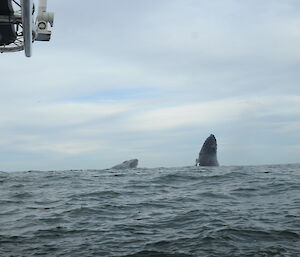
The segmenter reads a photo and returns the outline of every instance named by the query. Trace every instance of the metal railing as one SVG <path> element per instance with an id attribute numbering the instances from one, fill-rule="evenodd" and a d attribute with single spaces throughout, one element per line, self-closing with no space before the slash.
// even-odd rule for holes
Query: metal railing
<path id="1" fill-rule="evenodd" d="M 12 15 L 0 15 L 0 24 L 9 24 L 14 26 L 16 33 L 16 40 L 12 43 L 6 45 L 4 44 L 0 45 L 0 53 L 21 51 L 25 50 L 25 55 L 30 58 L 31 54 L 31 46 L 34 41 L 49 41 L 51 37 L 51 31 L 48 30 L 48 23 L 52 28 L 53 24 L 54 14 L 46 11 L 47 5 L 47 0 L 39 0 L 39 8 L 37 16 L 34 22 L 33 16 L 35 9 L 32 0 L 12 0 L 12 3 L 14 11 Z"/>

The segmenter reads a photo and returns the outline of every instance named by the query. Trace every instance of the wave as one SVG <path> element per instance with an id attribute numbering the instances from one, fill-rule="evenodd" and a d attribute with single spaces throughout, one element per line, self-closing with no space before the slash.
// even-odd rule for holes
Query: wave
<path id="1" fill-rule="evenodd" d="M 299 219 L 300 199 L 299 195 L 300 173 L 300 165 L 274 166 L 244 166 L 208 168 L 204 167 L 188 167 L 145 169 L 137 169 L 125 171 L 100 170 L 52 171 L 43 172 L 39 171 L 0 174 L 0 203 L 3 207 L 0 212 L 0 256 L 57 256 L 76 257 L 86 256 L 123 257 L 154 257 L 243 256 L 298 256 L 300 236 L 299 229 Z"/>
<path id="2" fill-rule="evenodd" d="M 120 257 L 195 257 L 192 255 L 190 255 L 182 253 L 168 253 L 164 252 L 150 251 L 141 251 L 136 253 L 127 255 L 123 255 Z"/>

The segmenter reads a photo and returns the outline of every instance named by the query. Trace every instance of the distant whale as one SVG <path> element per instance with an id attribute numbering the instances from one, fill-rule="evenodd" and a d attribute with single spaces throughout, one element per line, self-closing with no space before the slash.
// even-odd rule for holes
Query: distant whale
<path id="1" fill-rule="evenodd" d="M 128 169 L 137 168 L 138 164 L 138 159 L 131 159 L 133 160 L 128 160 L 123 162 L 123 163 L 113 166 L 111 169 Z"/>
<path id="2" fill-rule="evenodd" d="M 215 137 L 212 133 L 205 141 L 203 145 L 199 154 L 199 158 L 196 161 L 196 167 L 197 165 L 202 166 L 219 166 L 219 164 L 217 158 L 217 142 Z"/>

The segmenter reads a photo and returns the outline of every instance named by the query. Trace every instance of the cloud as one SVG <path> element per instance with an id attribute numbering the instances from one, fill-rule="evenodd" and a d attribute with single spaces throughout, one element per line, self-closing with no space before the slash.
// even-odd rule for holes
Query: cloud
<path id="1" fill-rule="evenodd" d="M 49 141 L 47 144 L 43 145 L 32 145 L 32 143 L 27 145 L 23 145 L 18 149 L 23 151 L 32 152 L 39 152 L 37 153 L 44 152 L 48 153 L 51 152 L 56 154 L 69 155 L 76 155 L 81 154 L 86 152 L 90 152 L 98 150 L 103 150 L 103 148 L 99 143 L 99 142 L 96 144 L 92 142 L 84 142 L 86 143 L 80 142 L 79 143 L 73 142 L 64 142 L 62 143 L 58 142 L 51 144 Z M 105 146 L 104 149 L 106 149 Z"/>
<path id="2" fill-rule="evenodd" d="M 232 120 L 237 119 L 244 111 L 247 104 L 240 101 L 231 100 L 223 100 L 219 101 L 215 101 L 182 105 L 180 103 L 176 106 L 151 110 L 138 115 L 134 117 L 132 122 L 129 123 L 132 129 L 143 130 L 163 130 L 176 129 L 183 126 L 187 127 L 190 126 L 202 126 L 208 124 L 218 124 L 226 122 L 232 122 Z"/>
<path id="3" fill-rule="evenodd" d="M 300 103 L 300 98 L 296 96 L 273 97 L 263 97 L 233 98 L 211 101 L 205 101 L 198 103 L 185 104 L 177 103 L 170 107 L 154 108 L 148 111 L 143 111 L 131 119 L 129 127 L 135 130 L 165 130 L 176 129 L 183 127 L 198 126 L 198 127 L 210 125 L 211 126 L 217 126 L 221 124 L 232 123 L 245 122 L 254 120 L 260 122 L 265 120 L 269 122 L 269 118 L 273 116 L 277 116 L 281 119 L 284 117 L 294 119 L 300 116 L 300 112 L 298 107 Z"/>
<path id="4" fill-rule="evenodd" d="M 91 1 L 89 12 L 82 12 L 80 1 L 72 1 L 72 11 L 66 1 L 53 0 L 49 3 L 49 10 L 56 13 L 52 40 L 48 43 L 35 42 L 33 59 L 25 59 L 22 53 L 1 55 L 0 120 L 1 141 L 0 160 L 3 167 L 9 169 L 60 167 L 109 167 L 126 158 L 142 158 L 145 165 L 150 166 L 191 164 L 205 137 L 214 132 L 218 138 L 221 163 L 233 164 L 240 163 L 289 162 L 298 161 L 300 152 L 294 147 L 299 139 L 299 69 L 300 51 L 299 14 L 300 4 L 292 0 L 278 1 L 269 0 L 261 1 L 214 0 L 210 1 L 187 0 L 161 1 Z M 295 154 L 291 155 L 287 149 L 293 149 Z M 264 158 L 266 150 L 269 155 Z"/>
<path id="5" fill-rule="evenodd" d="M 24 126 L 39 127 L 44 127 L 48 128 L 59 127 L 79 126 L 81 124 L 85 124 L 92 121 L 104 119 L 121 113 L 129 109 L 130 109 L 130 104 L 119 104 L 117 103 L 111 104 L 81 103 L 59 103 L 37 104 L 22 108 L 19 106 L 11 106 L 10 113 L 3 109 L 0 112 L 2 116 L 2 127 L 12 127 L 26 125 Z M 12 112 L 16 115 L 11 115 Z"/>

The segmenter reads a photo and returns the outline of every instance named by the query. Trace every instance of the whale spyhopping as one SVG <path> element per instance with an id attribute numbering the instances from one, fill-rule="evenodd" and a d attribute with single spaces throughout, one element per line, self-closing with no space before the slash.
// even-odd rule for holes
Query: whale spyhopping
<path id="1" fill-rule="evenodd" d="M 215 137 L 212 133 L 205 141 L 202 147 L 197 160 L 196 161 L 196 166 L 219 166 L 219 164 L 217 158 L 217 142 Z"/>

